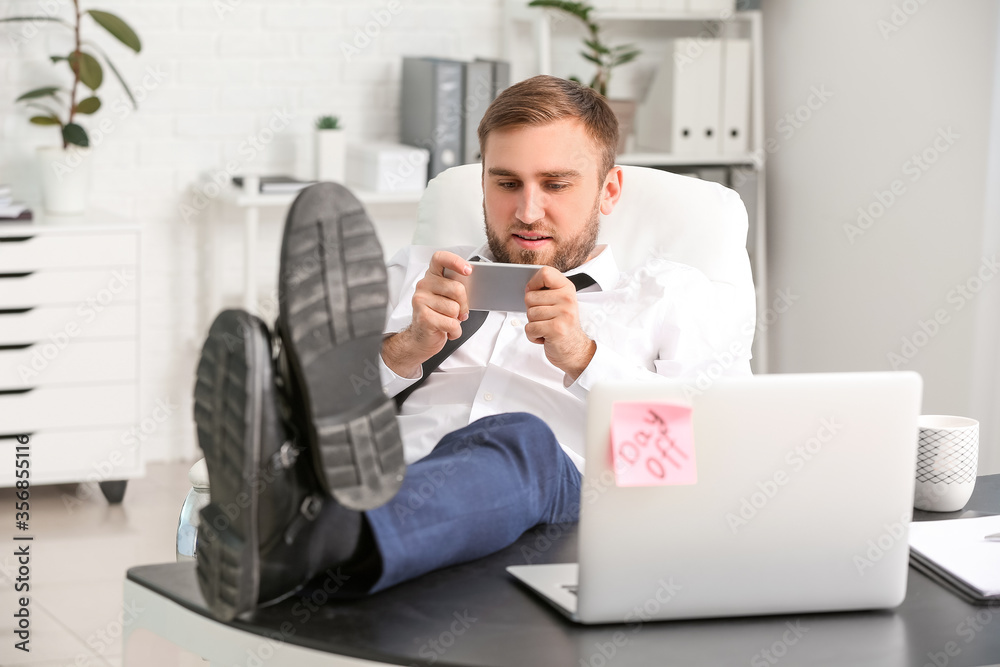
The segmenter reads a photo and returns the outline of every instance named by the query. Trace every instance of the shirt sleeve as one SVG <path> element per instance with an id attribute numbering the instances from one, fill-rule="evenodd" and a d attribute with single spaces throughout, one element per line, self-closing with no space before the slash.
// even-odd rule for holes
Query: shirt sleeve
<path id="1" fill-rule="evenodd" d="M 576 381 L 564 380 L 568 392 L 585 401 L 590 391 L 598 381 L 659 381 L 665 378 L 690 378 L 693 386 L 724 376 L 750 375 L 750 351 L 754 330 L 754 322 L 737 322 L 731 314 L 738 311 L 738 295 L 727 284 L 714 283 L 695 268 L 671 263 L 662 270 L 646 277 L 636 289 L 635 294 L 658 310 L 657 317 L 653 318 L 647 334 L 654 338 L 655 357 L 651 360 L 639 358 L 598 340 L 595 355 Z"/>
<path id="2" fill-rule="evenodd" d="M 387 337 L 405 329 L 412 320 L 412 299 L 416 284 L 424 275 L 437 248 L 426 246 L 407 246 L 398 251 L 387 263 L 387 282 L 389 295 L 386 320 L 382 335 Z M 380 354 L 379 361 L 380 380 L 386 395 L 392 397 L 422 378 L 422 371 L 417 377 L 409 378 L 400 376 L 387 366 Z M 445 249 L 465 257 L 474 248 L 457 247 Z"/>
<path id="3" fill-rule="evenodd" d="M 422 367 L 417 377 L 409 378 L 401 376 L 394 372 L 384 361 L 381 355 L 379 355 L 379 368 L 380 378 L 383 390 L 388 397 L 394 397 L 405 389 L 418 381 L 423 377 Z"/>

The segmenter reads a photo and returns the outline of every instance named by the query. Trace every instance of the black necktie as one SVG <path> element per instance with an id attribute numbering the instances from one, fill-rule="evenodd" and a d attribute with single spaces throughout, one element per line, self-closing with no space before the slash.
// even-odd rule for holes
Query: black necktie
<path id="1" fill-rule="evenodd" d="M 423 384 L 429 377 L 432 372 L 459 347 L 472 337 L 485 321 L 489 311 L 470 310 L 468 318 L 461 324 L 462 334 L 458 339 L 448 340 L 440 351 L 422 364 L 422 378 L 393 397 L 398 409 L 410 394 Z M 568 277 L 578 291 L 597 283 L 592 277 L 584 273 L 578 273 Z M 479 257 L 474 257 L 471 261 L 477 261 Z"/>

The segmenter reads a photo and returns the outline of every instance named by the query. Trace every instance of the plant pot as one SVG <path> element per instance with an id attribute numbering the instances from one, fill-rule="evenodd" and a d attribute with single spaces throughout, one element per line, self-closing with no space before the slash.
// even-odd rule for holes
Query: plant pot
<path id="1" fill-rule="evenodd" d="M 91 149 L 74 146 L 69 149 L 58 147 L 40 147 L 38 151 L 44 208 L 47 213 L 65 215 L 79 215 L 86 211 L 90 186 L 91 158 Z"/>
<path id="2" fill-rule="evenodd" d="M 619 141 L 617 149 L 618 154 L 626 153 L 627 142 L 632 133 L 637 106 L 636 100 L 609 99 L 608 104 L 619 122 Z"/>
<path id="3" fill-rule="evenodd" d="M 316 180 L 343 183 L 345 179 L 346 137 L 343 129 L 316 130 Z"/>

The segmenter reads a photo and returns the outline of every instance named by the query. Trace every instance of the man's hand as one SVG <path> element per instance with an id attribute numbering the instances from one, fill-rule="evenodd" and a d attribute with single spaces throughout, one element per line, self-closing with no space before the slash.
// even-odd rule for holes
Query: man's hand
<path id="1" fill-rule="evenodd" d="M 388 367 L 402 377 L 413 377 L 418 374 L 422 363 L 441 350 L 447 341 L 459 338 L 462 332 L 461 323 L 468 318 L 468 302 L 465 285 L 445 275 L 447 271 L 469 276 L 472 269 L 466 260 L 451 252 L 436 251 L 424 276 L 417 284 L 411 303 L 413 312 L 411 324 L 404 330 L 384 340 L 382 346 L 382 357 Z"/>
<path id="2" fill-rule="evenodd" d="M 596 352 L 596 343 L 585 334 L 580 326 L 578 306 L 575 287 L 572 282 L 553 267 L 546 266 L 539 270 L 526 285 L 525 303 L 528 321 L 524 331 L 530 341 L 544 345 L 546 357 L 552 364 L 569 375 L 574 380 L 583 372 Z"/>

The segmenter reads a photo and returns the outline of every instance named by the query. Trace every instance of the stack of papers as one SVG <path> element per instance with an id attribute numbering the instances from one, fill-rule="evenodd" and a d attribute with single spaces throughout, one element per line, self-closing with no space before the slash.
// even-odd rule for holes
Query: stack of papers
<path id="1" fill-rule="evenodd" d="M 1000 533 L 1000 515 L 974 518 L 918 522 L 911 523 L 909 537 L 912 566 L 933 578 L 954 588 L 963 595 L 976 601 L 1000 599 L 1000 541 L 989 541 L 985 536 Z"/>
<path id="2" fill-rule="evenodd" d="M 289 194 L 296 193 L 309 186 L 315 184 L 315 181 L 305 181 L 282 175 L 274 176 L 259 176 L 259 192 L 262 194 Z M 242 176 L 235 176 L 232 181 L 236 186 L 242 188 L 244 180 Z"/>
<path id="3" fill-rule="evenodd" d="M 27 205 L 22 203 L 13 201 L 10 187 L 7 185 L 0 184 L 0 220 L 31 220 L 31 213 Z"/>

